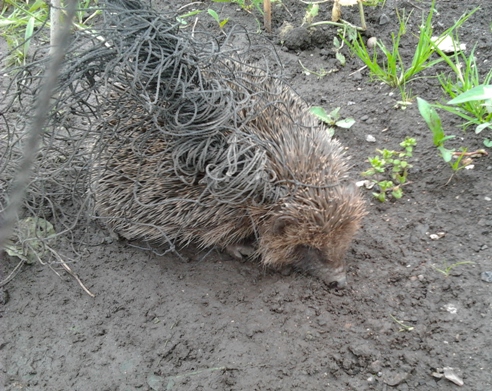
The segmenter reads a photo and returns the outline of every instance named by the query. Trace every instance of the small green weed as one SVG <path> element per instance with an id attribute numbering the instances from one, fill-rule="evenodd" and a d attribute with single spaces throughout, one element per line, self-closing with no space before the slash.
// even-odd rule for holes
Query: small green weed
<path id="1" fill-rule="evenodd" d="M 476 117 L 480 123 L 476 128 L 475 132 L 478 134 L 485 128 L 492 128 L 492 85 L 479 85 L 464 92 L 447 103 L 452 105 L 456 104 L 467 105 L 469 104 L 474 113 L 477 113 Z M 484 140 L 484 144 L 488 147 L 492 147 L 492 141 L 488 138 Z M 492 77 L 492 69 L 488 74 Z"/>
<path id="2" fill-rule="evenodd" d="M 77 28 L 82 29 L 87 26 L 89 21 L 101 12 L 97 7 L 98 1 L 100 0 L 79 0 L 79 8 L 76 14 L 74 23 Z"/>
<path id="3" fill-rule="evenodd" d="M 263 10 L 262 6 L 263 4 L 263 0 L 212 0 L 213 2 L 220 3 L 227 3 L 236 4 L 242 9 L 248 12 L 251 12 L 254 8 L 258 11 L 262 14 L 263 14 Z"/>
<path id="4" fill-rule="evenodd" d="M 184 26 L 188 25 L 188 23 L 186 20 L 186 19 L 201 13 L 203 11 L 201 10 L 194 10 L 189 12 L 188 12 L 177 16 L 177 21 L 178 21 Z"/>
<path id="5" fill-rule="evenodd" d="M 363 176 L 370 177 L 371 186 L 377 186 L 378 190 L 372 193 L 375 198 L 382 202 L 386 201 L 388 193 L 395 199 L 400 199 L 403 195 L 402 187 L 407 181 L 408 170 L 413 166 L 408 163 L 408 159 L 412 157 L 413 149 L 416 145 L 416 139 L 408 137 L 400 144 L 403 150 L 397 151 L 385 149 L 381 150 L 377 150 L 378 156 L 367 158 L 372 168 L 362 173 Z M 389 174 L 390 179 L 387 178 Z"/>
<path id="6" fill-rule="evenodd" d="M 336 35 L 335 35 L 333 40 L 333 44 L 336 56 L 336 59 L 340 62 L 343 67 L 346 63 L 346 57 L 342 54 L 341 50 L 343 47 L 345 39 L 352 41 L 357 38 L 357 30 L 349 26 L 344 26 L 338 29 L 338 34 L 341 38 L 340 41 Z"/>
<path id="7" fill-rule="evenodd" d="M 433 106 L 423 99 L 417 97 L 418 107 L 419 111 L 422 116 L 427 124 L 433 135 L 433 142 L 439 151 L 441 156 L 446 163 L 448 163 L 451 161 L 454 151 L 444 147 L 445 142 L 456 137 L 453 135 L 446 136 L 442 127 L 441 119 Z"/>
<path id="8" fill-rule="evenodd" d="M 474 264 L 474 262 L 468 261 L 465 261 L 461 262 L 457 262 L 448 266 L 447 262 L 444 262 L 443 268 L 439 268 L 434 265 L 431 266 L 437 271 L 445 275 L 445 277 L 449 277 L 450 274 L 452 270 L 458 266 L 468 264 Z"/>
<path id="9" fill-rule="evenodd" d="M 309 25 L 313 23 L 313 19 L 318 15 L 319 9 L 319 4 L 317 3 L 310 3 L 306 8 L 305 16 L 304 16 L 303 20 L 302 25 L 306 24 Z"/>
<path id="10" fill-rule="evenodd" d="M 440 154 L 444 161 L 449 164 L 453 171 L 456 172 L 464 168 L 472 163 L 472 160 L 470 156 L 478 154 L 481 155 L 486 154 L 485 150 L 479 150 L 472 153 L 468 153 L 466 148 L 461 148 L 458 152 L 454 149 L 447 149 L 445 146 L 446 141 L 453 139 L 456 136 L 452 135 L 445 136 L 440 117 L 433 106 L 423 99 L 417 98 L 419 111 L 427 124 L 433 135 L 433 142 L 439 151 Z M 456 161 L 451 161 L 455 157 Z"/>
<path id="11" fill-rule="evenodd" d="M 339 112 L 340 110 L 340 106 L 329 113 L 326 113 L 325 109 L 321 107 L 315 106 L 310 109 L 310 112 L 326 124 L 328 125 L 328 131 L 330 136 L 333 136 L 336 127 L 345 128 L 343 129 L 348 129 L 353 126 L 356 121 L 352 118 L 341 119 Z"/>
<path id="12" fill-rule="evenodd" d="M 395 321 L 401 328 L 398 330 L 401 332 L 406 331 L 410 331 L 414 330 L 414 328 L 413 326 L 409 326 L 404 324 L 403 321 L 398 320 L 397 318 L 390 314 L 390 316 L 394 322 Z"/>
<path id="13" fill-rule="evenodd" d="M 432 40 L 433 27 L 432 22 L 435 11 L 435 4 L 436 0 L 433 0 L 427 17 L 421 26 L 416 47 L 411 64 L 407 64 L 401 56 L 399 49 L 401 38 L 407 31 L 408 20 L 410 16 L 399 15 L 399 29 L 397 33 L 392 35 L 392 48 L 388 49 L 380 40 L 376 40 L 376 46 L 372 52 L 367 48 L 360 33 L 357 40 L 351 41 L 345 38 L 345 41 L 353 53 L 362 60 L 364 64 L 368 67 L 372 77 L 382 81 L 393 87 L 399 88 L 403 100 L 407 100 L 409 97 L 406 91 L 406 84 L 416 78 L 419 73 L 445 60 L 442 56 L 435 59 L 430 59 L 438 43 L 461 27 L 462 25 L 478 8 L 475 9 L 461 17 L 454 25 L 446 30 L 437 39 Z M 382 54 L 382 60 L 378 59 L 378 54 Z"/>
<path id="14" fill-rule="evenodd" d="M 466 130 L 471 125 L 476 125 L 475 133 L 480 133 L 483 129 L 492 128 L 492 94 L 487 92 L 488 89 L 492 89 L 490 85 L 492 78 L 492 71 L 491 69 L 481 82 L 473 49 L 468 57 L 462 51 L 453 55 L 454 62 L 449 57 L 446 60 L 454 72 L 454 77 L 442 75 L 438 76 L 442 87 L 446 94 L 453 99 L 445 105 L 441 104 L 435 106 L 457 115 L 466 120 L 462 127 Z M 492 146 L 491 140 L 485 140 L 485 146 Z M 453 106 L 448 105 L 457 105 L 457 107 Z"/>
<path id="15" fill-rule="evenodd" d="M 221 30 L 223 29 L 223 28 L 227 23 L 229 19 L 228 18 L 222 19 L 221 19 L 217 13 L 217 12 L 212 9 L 208 9 L 207 11 L 210 16 L 215 20 Z"/>
<path id="16" fill-rule="evenodd" d="M 386 0 L 364 0 L 363 3 L 363 5 L 376 7 L 377 6 L 384 6 L 386 2 Z"/>
<path id="17" fill-rule="evenodd" d="M 300 65 L 303 70 L 303 73 L 307 75 L 311 75 L 312 74 L 316 76 L 317 76 L 318 79 L 320 79 L 329 74 L 333 72 L 333 70 L 327 70 L 324 68 L 319 68 L 317 71 L 309 69 L 306 67 L 304 65 L 300 60 L 298 60 Z"/>

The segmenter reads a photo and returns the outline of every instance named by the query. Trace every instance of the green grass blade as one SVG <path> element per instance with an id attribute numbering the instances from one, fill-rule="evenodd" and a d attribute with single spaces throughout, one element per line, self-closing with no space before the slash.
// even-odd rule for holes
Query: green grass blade
<path id="1" fill-rule="evenodd" d="M 479 85 L 461 94 L 455 98 L 449 101 L 448 104 L 458 104 L 472 101 L 492 99 L 492 85 Z"/>
<path id="2" fill-rule="evenodd" d="M 418 97 L 417 99 L 419 112 L 422 116 L 433 134 L 433 142 L 436 147 L 442 146 L 445 136 L 442 126 L 441 120 L 435 109 L 426 101 Z"/>
<path id="3" fill-rule="evenodd" d="M 23 60 L 25 61 L 26 57 L 27 58 L 34 29 L 35 19 L 34 17 L 31 17 L 28 22 L 26 26 L 25 35 L 25 41 L 23 45 Z"/>

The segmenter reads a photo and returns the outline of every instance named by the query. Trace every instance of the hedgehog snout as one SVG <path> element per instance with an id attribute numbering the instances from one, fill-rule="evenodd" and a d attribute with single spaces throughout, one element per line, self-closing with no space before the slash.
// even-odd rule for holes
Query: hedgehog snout
<path id="1" fill-rule="evenodd" d="M 299 245 L 294 252 L 294 264 L 310 274 L 320 279 L 331 288 L 344 288 L 347 284 L 345 263 L 339 254 L 335 253 L 335 254 L 312 247 L 308 245 Z"/>
<path id="2" fill-rule="evenodd" d="M 346 274 L 344 265 L 335 269 L 331 268 L 322 268 L 317 271 L 317 277 L 321 279 L 329 288 L 333 288 L 342 289 L 347 286 L 347 281 Z"/>

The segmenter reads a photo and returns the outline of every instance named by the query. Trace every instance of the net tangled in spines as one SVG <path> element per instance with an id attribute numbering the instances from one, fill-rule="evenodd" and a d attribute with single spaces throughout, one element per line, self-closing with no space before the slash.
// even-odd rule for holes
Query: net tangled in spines
<path id="1" fill-rule="evenodd" d="M 109 144 L 132 142 L 135 155 L 144 160 L 148 153 L 146 139 L 165 138 L 168 144 L 166 152 L 171 154 L 175 171 L 185 183 L 206 182 L 207 190 L 223 202 L 234 203 L 253 197 L 258 203 L 277 197 L 273 174 L 265 170 L 266 154 L 257 146 L 263 142 L 242 130 L 258 106 L 269 103 L 262 93 L 262 83 L 274 77 L 266 59 L 272 52 L 268 45 L 255 45 L 245 31 L 237 29 L 219 40 L 210 34 L 196 31 L 191 35 L 183 31 L 173 15 L 161 15 L 137 0 L 108 1 L 104 6 L 101 20 L 94 26 L 74 33 L 54 99 L 47 127 L 25 204 L 25 214 L 52 220 L 58 232 L 72 233 L 80 222 L 94 217 L 90 185 L 98 170 L 103 170 Z M 41 49 L 31 63 L 18 71 L 9 90 L 16 93 L 13 100 L 3 99 L 2 107 L 8 118 L 5 123 L 15 123 L 1 136 L 0 145 L 4 157 L 0 168 L 2 203 L 20 156 L 18 147 L 28 129 L 31 109 L 47 63 L 46 50 Z M 132 137 L 136 129 L 148 129 L 137 137 Z M 235 39 L 241 39 L 242 47 L 233 44 Z"/>

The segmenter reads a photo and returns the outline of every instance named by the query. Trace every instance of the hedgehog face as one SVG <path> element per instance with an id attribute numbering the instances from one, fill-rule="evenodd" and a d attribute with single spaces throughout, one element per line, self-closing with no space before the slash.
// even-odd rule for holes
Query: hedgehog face
<path id="1" fill-rule="evenodd" d="M 281 210 L 270 218 L 260 239 L 261 243 L 259 247 L 264 263 L 271 265 L 292 265 L 310 274 L 317 276 L 330 286 L 344 287 L 346 283 L 346 265 L 344 257 L 353 237 L 358 229 L 364 213 L 363 201 L 356 191 L 348 188 L 344 190 L 337 190 L 337 194 L 330 193 L 327 202 L 319 203 L 312 202 L 308 203 L 304 202 L 284 204 Z M 313 199 L 321 199 L 317 197 Z"/>
<path id="2" fill-rule="evenodd" d="M 319 248 L 313 247 L 309 244 L 303 245 L 298 245 L 293 249 L 292 256 L 292 263 L 301 270 L 321 279 L 330 287 L 343 288 L 346 286 L 346 263 L 344 257 L 346 251 L 340 249 L 339 243 L 335 243 L 323 248 Z M 334 254 L 334 250 L 339 251 L 341 254 Z M 346 239 L 350 241 L 351 237 Z"/>

